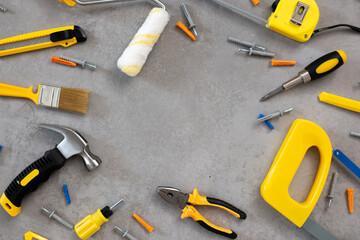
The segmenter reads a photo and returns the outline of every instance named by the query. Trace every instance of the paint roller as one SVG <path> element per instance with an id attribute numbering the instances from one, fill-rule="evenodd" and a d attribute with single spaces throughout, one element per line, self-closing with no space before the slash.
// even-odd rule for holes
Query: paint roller
<path id="1" fill-rule="evenodd" d="M 170 19 L 170 17 L 166 9 L 164 4 L 157 0 L 148 0 L 159 6 L 152 9 L 145 21 L 136 34 L 128 46 L 120 57 L 117 62 L 117 67 L 122 71 L 128 75 L 134 77 L 140 72 L 155 44 L 158 40 L 161 34 L 168 23 Z M 121 2 L 135 2 L 138 0 L 95 0 L 91 1 L 71 0 L 60 0 L 58 1 L 63 2 L 70 6 L 75 6 L 76 4 L 83 5 L 91 5 L 108 3 Z"/>

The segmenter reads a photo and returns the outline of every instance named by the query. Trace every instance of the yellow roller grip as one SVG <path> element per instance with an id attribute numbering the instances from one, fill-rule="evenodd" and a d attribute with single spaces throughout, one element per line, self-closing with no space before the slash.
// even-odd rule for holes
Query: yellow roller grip
<path id="1" fill-rule="evenodd" d="M 1 205 L 10 216 L 14 217 L 20 213 L 21 211 L 21 207 L 18 207 L 13 204 L 6 196 L 5 193 L 3 193 L 0 199 L 0 203 Z"/>
<path id="2" fill-rule="evenodd" d="M 360 113 L 360 102 L 355 100 L 354 100 L 339 96 L 324 92 L 322 92 L 319 96 L 319 100 L 326 103 L 342 108 L 352 111 Z"/>
<path id="3" fill-rule="evenodd" d="M 75 225 L 75 231 L 80 238 L 83 239 L 87 239 L 99 230 L 101 225 L 109 221 L 102 214 L 100 209 L 98 209 L 97 212 L 92 215 L 89 215 L 81 221 Z"/>
<path id="4" fill-rule="evenodd" d="M 240 218 L 240 215 L 237 213 L 225 207 L 218 205 L 209 203 L 207 200 L 208 199 L 204 196 L 201 196 L 198 192 L 198 191 L 195 187 L 192 194 L 190 194 L 188 202 L 194 205 L 203 205 L 217 207 L 227 211 L 228 212 L 233 215 L 237 217 L 238 218 Z"/>
<path id="5" fill-rule="evenodd" d="M 205 219 L 193 206 L 188 205 L 182 210 L 183 212 L 180 218 L 184 219 L 189 217 L 193 219 L 194 221 L 199 222 L 197 221 L 202 221 L 207 225 L 212 228 L 221 232 L 228 233 L 226 234 L 231 234 L 233 233 L 231 230 L 216 226 Z"/>

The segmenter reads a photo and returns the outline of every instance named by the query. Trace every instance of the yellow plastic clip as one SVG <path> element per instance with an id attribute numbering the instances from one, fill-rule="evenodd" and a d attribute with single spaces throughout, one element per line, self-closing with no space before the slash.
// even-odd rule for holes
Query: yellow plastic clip
<path id="1" fill-rule="evenodd" d="M 315 206 L 323 189 L 330 167 L 332 156 L 332 149 L 330 140 L 326 133 L 321 127 L 314 123 L 307 120 L 299 119 L 294 121 L 282 145 L 275 158 L 270 170 L 261 186 L 261 194 L 265 201 L 296 225 L 302 227 Z M 290 185 L 308 149 L 314 146 L 317 147 L 320 154 L 320 162 L 316 177 L 308 196 L 304 202 L 300 203 L 291 198 L 288 191 Z"/>
<path id="2" fill-rule="evenodd" d="M 59 0 L 57 1 L 62 2 L 72 7 L 74 7 L 76 4 L 77 3 L 72 0 Z"/>
<path id="3" fill-rule="evenodd" d="M 41 236 L 30 231 L 24 234 L 24 236 L 25 240 L 48 240 L 48 239 Z"/>

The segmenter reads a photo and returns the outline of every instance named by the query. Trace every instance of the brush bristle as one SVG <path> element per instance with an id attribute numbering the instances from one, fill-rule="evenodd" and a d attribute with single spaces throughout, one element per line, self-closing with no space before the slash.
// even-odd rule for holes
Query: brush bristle
<path id="1" fill-rule="evenodd" d="M 80 113 L 84 114 L 87 113 L 89 100 L 89 91 L 84 89 L 83 89 L 62 88 L 61 89 L 59 104 L 59 109 L 65 110 L 68 111 Z"/>

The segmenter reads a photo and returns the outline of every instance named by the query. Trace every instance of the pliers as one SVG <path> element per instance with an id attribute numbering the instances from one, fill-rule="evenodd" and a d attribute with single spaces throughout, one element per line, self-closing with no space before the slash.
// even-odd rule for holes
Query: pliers
<path id="1" fill-rule="evenodd" d="M 215 198 L 207 197 L 199 195 L 198 190 L 195 188 L 192 193 L 187 194 L 183 193 L 178 189 L 171 187 L 158 186 L 157 190 L 158 194 L 167 202 L 173 205 L 177 205 L 182 211 L 181 219 L 191 217 L 194 221 L 198 222 L 201 226 L 210 231 L 229 238 L 233 239 L 237 239 L 237 234 L 231 230 L 216 226 L 208 221 L 197 211 L 193 205 L 204 205 L 217 207 L 225 210 L 240 219 L 246 219 L 246 213 L 226 202 Z"/>

